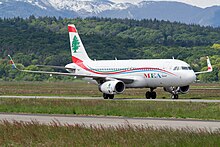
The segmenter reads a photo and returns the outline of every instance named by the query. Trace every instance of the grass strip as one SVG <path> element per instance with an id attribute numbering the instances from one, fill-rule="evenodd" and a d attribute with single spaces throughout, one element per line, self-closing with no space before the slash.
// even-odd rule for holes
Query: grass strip
<path id="1" fill-rule="evenodd" d="M 97 85 L 89 84 L 85 82 L 80 81 L 62 82 L 9 82 L 1 81 L 0 84 L 0 95 L 19 95 L 44 96 L 81 96 L 98 97 L 102 97 L 102 94 L 98 89 Z M 210 84 L 194 84 L 189 88 L 191 88 L 189 93 L 184 95 L 180 95 L 180 98 L 187 99 L 220 99 L 220 89 L 217 87 L 220 87 L 218 83 L 214 83 Z M 116 98 L 145 98 L 145 93 L 150 89 L 144 88 L 140 89 L 126 89 L 124 93 L 120 95 L 115 95 Z M 157 88 L 156 91 L 159 99 L 160 98 L 166 98 L 170 99 L 171 95 L 170 93 L 164 92 L 163 88 Z"/>
<path id="2" fill-rule="evenodd" d="M 85 146 L 130 146 L 162 146 L 166 147 L 175 146 L 219 146 L 220 142 L 220 130 L 214 132 L 210 132 L 206 130 L 191 131 L 188 129 L 183 129 L 175 130 L 167 128 L 162 128 L 158 129 L 150 127 L 141 127 L 137 128 L 129 126 L 120 126 L 112 128 L 106 128 L 101 126 L 97 127 L 92 126 L 88 128 L 78 125 L 72 125 L 60 126 L 59 123 L 54 122 L 53 124 L 49 125 L 42 125 L 37 122 L 31 122 L 27 123 L 21 122 L 16 122 L 10 123 L 6 121 L 0 122 L 0 142 L 1 146 L 74 146 L 78 147 Z"/>
<path id="3" fill-rule="evenodd" d="M 57 114 L 65 114 L 88 115 L 95 115 L 114 116 L 137 117 L 163 117 L 170 118 L 168 117 L 181 118 L 186 118 L 207 119 L 211 119 L 220 120 L 220 103 L 203 103 L 181 102 L 167 102 L 131 101 L 97 100 L 78 100 L 56 99 L 18 99 L 2 98 L 0 101 L 0 112 L 5 112 L 28 113 L 34 113 Z"/>

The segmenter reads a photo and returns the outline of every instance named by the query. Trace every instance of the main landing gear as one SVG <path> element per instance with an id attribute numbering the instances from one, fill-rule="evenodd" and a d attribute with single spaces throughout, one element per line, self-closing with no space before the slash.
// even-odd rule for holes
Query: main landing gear
<path id="1" fill-rule="evenodd" d="M 156 97 L 157 95 L 155 91 L 152 91 L 156 88 L 150 88 L 150 91 L 146 92 L 145 97 L 146 95 L 146 99 L 156 99 Z"/>
<path id="2" fill-rule="evenodd" d="M 114 99 L 114 94 L 107 94 L 103 93 L 103 98 L 106 99 Z"/>

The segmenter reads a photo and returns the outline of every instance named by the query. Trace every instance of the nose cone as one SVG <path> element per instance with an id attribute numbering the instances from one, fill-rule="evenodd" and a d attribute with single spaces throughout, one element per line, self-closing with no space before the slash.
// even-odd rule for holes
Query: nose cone
<path id="1" fill-rule="evenodd" d="M 188 85 L 192 83 L 196 80 L 196 76 L 194 72 L 192 71 L 188 71 L 183 74 L 185 75 L 182 75 L 182 79 L 185 84 Z"/>
<path id="2" fill-rule="evenodd" d="M 194 72 L 195 71 L 191 72 L 190 78 L 192 83 L 196 81 L 196 76 Z"/>

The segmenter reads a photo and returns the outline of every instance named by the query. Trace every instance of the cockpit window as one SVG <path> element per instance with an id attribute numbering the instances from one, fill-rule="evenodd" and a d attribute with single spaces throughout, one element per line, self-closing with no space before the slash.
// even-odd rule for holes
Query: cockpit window
<path id="1" fill-rule="evenodd" d="M 189 65 L 188 67 L 186 66 L 180 66 L 182 67 L 177 66 L 172 69 L 174 70 L 192 70 L 192 69 Z"/>
<path id="2" fill-rule="evenodd" d="M 188 67 L 182 66 L 182 70 L 188 70 Z"/>
<path id="3" fill-rule="evenodd" d="M 179 67 L 177 65 L 176 68 L 175 66 L 173 70 L 179 70 Z"/>

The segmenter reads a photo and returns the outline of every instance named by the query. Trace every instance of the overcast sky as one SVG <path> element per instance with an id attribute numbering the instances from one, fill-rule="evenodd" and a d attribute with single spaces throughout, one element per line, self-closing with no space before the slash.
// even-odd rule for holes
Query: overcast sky
<path id="1" fill-rule="evenodd" d="M 209 7 L 215 5 L 220 5 L 220 0 L 149 0 L 150 1 L 176 1 L 185 3 L 190 4 L 194 6 L 203 7 L 201 8 Z M 110 0 L 117 3 L 120 2 L 124 2 L 137 3 L 143 1 L 143 0 Z M 145 0 L 146 2 L 147 0 Z"/>

